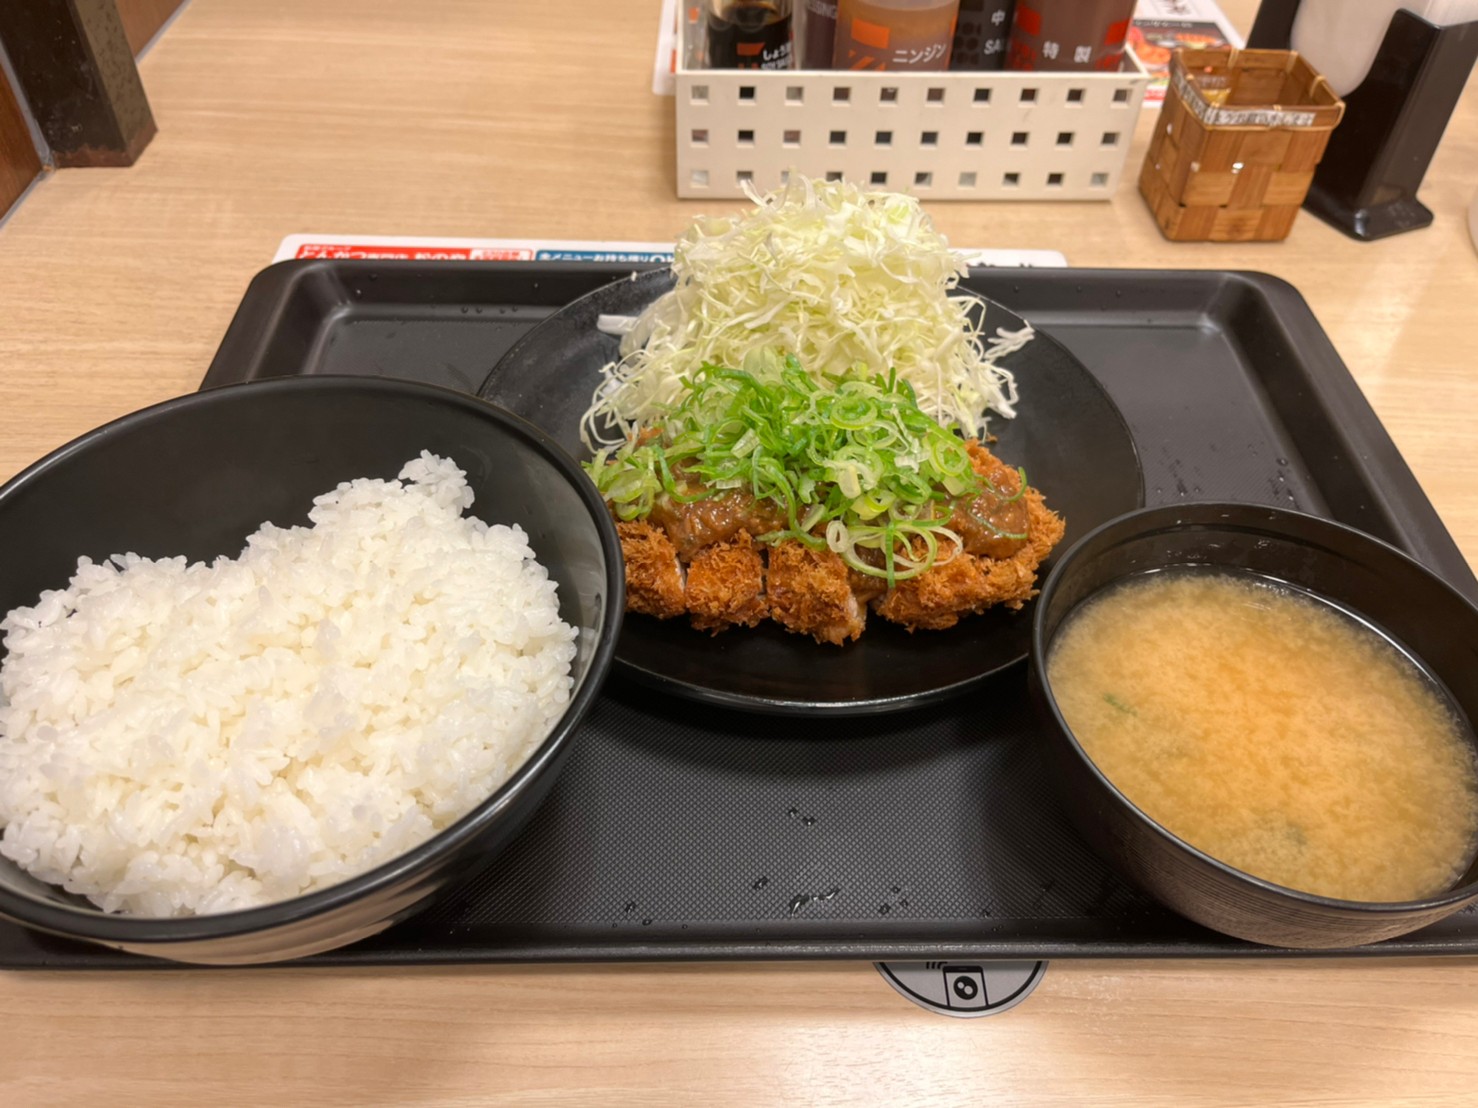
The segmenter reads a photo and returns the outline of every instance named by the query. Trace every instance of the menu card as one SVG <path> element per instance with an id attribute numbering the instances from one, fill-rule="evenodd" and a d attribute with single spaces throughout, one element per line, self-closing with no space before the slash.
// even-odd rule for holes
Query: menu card
<path id="1" fill-rule="evenodd" d="M 574 261 L 615 263 L 667 263 L 673 261 L 672 243 L 613 241 L 556 240 L 315 234 L 292 234 L 283 239 L 272 261 L 277 262 L 302 259 L 375 259 L 433 261 Z M 959 249 L 969 265 L 1007 268 L 1067 266 L 1065 255 L 1054 250 Z"/>
<path id="2" fill-rule="evenodd" d="M 1214 0 L 1139 0 L 1126 43 L 1153 78 L 1143 99 L 1143 107 L 1158 109 L 1164 100 L 1171 54 L 1176 48 L 1209 49 L 1226 46 L 1241 48 L 1246 44 Z"/>

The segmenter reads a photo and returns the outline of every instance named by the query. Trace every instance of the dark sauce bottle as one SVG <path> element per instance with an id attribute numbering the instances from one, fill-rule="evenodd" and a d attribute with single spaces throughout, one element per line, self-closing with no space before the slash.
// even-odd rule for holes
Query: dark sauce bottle
<path id="1" fill-rule="evenodd" d="M 709 0 L 707 7 L 708 66 L 712 68 L 767 69 L 789 69 L 791 65 L 792 35 L 792 8 L 790 0 Z"/>
<path id="2" fill-rule="evenodd" d="M 831 69 L 837 26 L 837 0 L 803 0 L 805 11 L 799 62 L 799 69 Z"/>

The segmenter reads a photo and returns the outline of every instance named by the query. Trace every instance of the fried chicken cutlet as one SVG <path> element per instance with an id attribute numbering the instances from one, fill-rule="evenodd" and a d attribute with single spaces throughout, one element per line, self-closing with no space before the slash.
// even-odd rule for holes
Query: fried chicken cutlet
<path id="1" fill-rule="evenodd" d="M 1015 541 L 1015 549 L 1007 558 L 971 554 L 952 545 L 949 551 L 941 549 L 940 558 L 928 572 L 901 582 L 873 603 L 878 615 L 903 625 L 911 631 L 944 629 L 955 625 L 962 618 L 1000 604 L 1017 611 L 1035 594 L 1036 569 L 1064 534 L 1064 521 L 1046 507 L 1043 499 L 1036 489 L 1028 489 L 1020 500 L 1026 520 L 1023 540 Z"/>
<path id="2" fill-rule="evenodd" d="M 819 642 L 841 645 L 860 636 L 864 627 L 867 609 L 855 596 L 849 577 L 850 571 L 841 557 L 829 549 L 815 550 L 794 539 L 777 543 L 769 552 L 769 577 L 770 613 L 775 620 L 793 632 L 809 634 Z"/>
<path id="3" fill-rule="evenodd" d="M 853 570 L 831 549 L 816 550 L 792 538 L 773 543 L 756 541 L 748 526 L 773 526 L 775 513 L 727 494 L 721 500 L 665 504 L 648 519 L 617 523 L 627 568 L 628 609 L 665 619 L 688 614 L 694 627 L 717 634 L 731 626 L 755 626 L 768 616 L 790 630 L 837 646 L 858 638 L 863 631 L 868 610 L 911 631 L 944 629 L 998 604 L 1017 610 L 1035 594 L 1036 570 L 1064 534 L 1064 525 L 1035 488 L 1020 488 L 1020 474 L 973 440 L 968 446 L 972 465 L 987 485 L 976 497 L 956 502 L 949 524 L 964 546 L 942 538 L 937 562 L 925 573 L 887 586 L 885 579 Z M 711 541 L 694 542 L 699 534 Z"/>
<path id="4" fill-rule="evenodd" d="M 674 545 L 664 530 L 645 520 L 617 521 L 616 526 L 621 545 L 625 567 L 627 609 L 662 619 L 672 618 L 688 611 L 685 576 Z"/>
<path id="5" fill-rule="evenodd" d="M 755 626 L 767 617 L 765 562 L 748 532 L 741 529 L 733 538 L 702 547 L 694 555 L 687 568 L 686 601 L 694 628 L 717 632 L 731 625 Z"/>

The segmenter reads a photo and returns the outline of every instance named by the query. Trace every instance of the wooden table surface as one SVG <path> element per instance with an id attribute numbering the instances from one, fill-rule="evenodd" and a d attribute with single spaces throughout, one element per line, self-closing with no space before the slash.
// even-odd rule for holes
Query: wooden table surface
<path id="1" fill-rule="evenodd" d="M 1478 960 L 1327 962 L 1055 962 L 1025 1005 L 986 1020 L 950 1020 L 910 1006 L 866 964 L 547 966 L 333 971 L 271 970 L 150 973 L 0 973 L 0 1104 L 84 1102 L 345 1104 L 802 1102 L 1223 1104 L 1473 1103 L 1478 1082 Z M 160 134 L 131 170 L 67 170 L 44 181 L 0 230 L 0 480 L 97 423 L 196 387 L 247 284 L 286 234 L 299 231 L 668 240 L 698 211 L 736 208 L 674 199 L 672 104 L 649 92 L 657 1 L 543 3 L 490 0 L 194 0 L 140 64 Z M 1162 241 L 1132 183 L 1153 116 L 1142 118 L 1126 176 L 1110 203 L 932 204 L 936 223 L 959 245 L 1061 249 L 1075 265 L 1260 269 L 1300 288 L 1470 561 L 1478 556 L 1478 461 L 1471 424 L 1478 402 L 1471 315 L 1478 302 L 1478 263 L 1464 216 L 1478 182 L 1478 90 L 1469 86 L 1420 193 L 1437 215 L 1434 227 L 1373 244 L 1354 243 L 1305 213 L 1281 245 L 1175 245 Z M 1254 3 L 1224 5 L 1245 32 Z"/>

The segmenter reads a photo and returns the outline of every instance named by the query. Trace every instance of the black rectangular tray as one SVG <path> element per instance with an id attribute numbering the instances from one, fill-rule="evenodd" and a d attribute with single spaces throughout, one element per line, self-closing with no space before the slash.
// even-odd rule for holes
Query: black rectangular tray
<path id="1" fill-rule="evenodd" d="M 1022 665 L 964 698 L 930 709 L 873 719 L 785 720 L 697 707 L 612 680 L 580 733 L 573 757 L 548 800 L 519 838 L 487 872 L 407 922 L 352 947 L 306 960 L 325 965 L 533 960 L 765 959 L 1019 959 L 1122 956 L 1308 956 L 1230 940 L 1181 919 L 1123 883 L 1067 827 L 1038 754 Z M 1478 582 L 1303 300 L 1291 286 L 1265 275 L 1211 271 L 975 270 L 968 283 L 1061 339 L 1104 383 L 1129 420 L 1142 456 L 1148 502 L 1220 498 L 1280 505 L 1337 518 L 1399 545 L 1478 600 Z M 344 373 L 408 377 L 475 392 L 503 352 L 529 327 L 575 297 L 631 272 L 631 267 L 580 263 L 410 263 L 310 261 L 277 264 L 255 278 L 202 384 L 209 387 L 283 374 Z M 11 967 L 119 967 L 163 964 L 0 925 L 0 965 Z M 1470 910 L 1409 936 L 1342 954 L 1419 955 L 1478 953 L 1478 911 Z"/>

